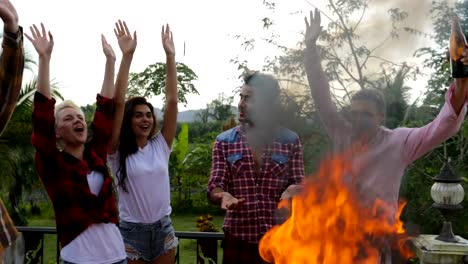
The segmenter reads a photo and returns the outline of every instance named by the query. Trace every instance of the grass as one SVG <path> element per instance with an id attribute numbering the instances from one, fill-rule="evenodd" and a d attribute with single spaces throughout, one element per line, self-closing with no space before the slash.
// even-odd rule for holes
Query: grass
<path id="1" fill-rule="evenodd" d="M 179 239 L 180 262 L 185 264 L 196 264 L 196 240 Z M 199 215 L 187 215 L 173 214 L 171 216 L 175 231 L 198 231 L 196 225 L 196 219 Z M 44 263 L 48 264 L 55 263 L 56 255 L 56 235 L 45 235 L 44 248 Z M 29 226 L 40 227 L 55 227 L 55 222 L 53 219 L 29 218 Z M 213 220 L 214 225 L 221 231 L 223 220 L 223 216 L 215 216 Z M 218 246 L 218 261 L 220 264 L 222 257 L 222 250 Z"/>

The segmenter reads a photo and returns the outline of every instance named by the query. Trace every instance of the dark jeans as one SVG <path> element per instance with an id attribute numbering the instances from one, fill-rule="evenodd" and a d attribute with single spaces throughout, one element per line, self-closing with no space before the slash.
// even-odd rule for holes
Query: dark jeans
<path id="1" fill-rule="evenodd" d="M 260 257 L 259 250 L 259 246 L 258 244 L 246 242 L 238 238 L 232 236 L 225 232 L 225 237 L 222 243 L 223 251 L 223 264 L 237 264 L 241 263 L 256 264 L 268 264 Z"/>

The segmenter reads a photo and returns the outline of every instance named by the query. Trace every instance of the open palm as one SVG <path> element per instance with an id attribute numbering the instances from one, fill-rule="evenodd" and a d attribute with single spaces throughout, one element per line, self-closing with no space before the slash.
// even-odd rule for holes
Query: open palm
<path id="1" fill-rule="evenodd" d="M 305 38 L 305 42 L 307 46 L 315 44 L 320 34 L 321 30 L 321 20 L 320 11 L 317 9 L 315 9 L 314 14 L 310 10 L 310 18 L 309 22 L 305 16 L 306 29 Z M 310 25 L 309 23 L 310 20 Z"/>
<path id="2" fill-rule="evenodd" d="M 34 25 L 30 27 L 31 32 L 31 36 L 26 33 L 25 32 L 26 37 L 31 41 L 34 47 L 40 56 L 42 57 L 47 56 L 45 57 L 50 57 L 51 54 L 53 49 L 54 44 L 53 37 L 49 30 L 48 34 L 49 38 L 47 36 L 46 30 L 43 24 L 41 22 L 41 30 L 40 32 L 36 25 Z"/>
<path id="3" fill-rule="evenodd" d="M 161 35 L 163 47 L 165 51 L 166 55 L 171 56 L 175 55 L 175 49 L 174 45 L 172 31 L 171 33 L 170 28 L 168 24 L 167 24 L 165 29 L 163 25 L 162 28 Z"/>
<path id="4" fill-rule="evenodd" d="M 125 21 L 123 21 L 123 22 L 119 20 L 116 24 L 116 28 L 114 30 L 116 37 L 117 37 L 119 46 L 123 54 L 133 54 L 136 48 L 137 44 L 137 36 L 135 31 L 132 38 L 132 36 L 127 26 Z"/>
<path id="5" fill-rule="evenodd" d="M 112 47 L 107 41 L 104 35 L 101 35 L 101 39 L 103 51 L 106 57 L 106 58 L 110 58 L 115 59 L 116 57 Z"/>

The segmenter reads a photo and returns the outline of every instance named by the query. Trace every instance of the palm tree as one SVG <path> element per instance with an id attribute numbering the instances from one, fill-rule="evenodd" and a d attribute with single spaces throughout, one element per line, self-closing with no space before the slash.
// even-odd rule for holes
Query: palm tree
<path id="1" fill-rule="evenodd" d="M 21 197 L 24 190 L 30 190 L 34 183 L 39 183 L 33 164 L 34 154 L 34 150 L 31 144 L 32 124 L 33 95 L 36 90 L 37 83 L 36 76 L 30 81 L 22 86 L 16 106 L 16 107 L 6 128 L 0 138 L 0 177 L 0 190 L 4 193 L 8 194 L 7 200 L 12 210 L 10 210 L 11 215 L 16 224 L 26 224 L 25 219 L 22 218 L 18 208 Z M 34 72 L 36 63 L 32 57 L 30 52 L 25 51 L 25 69 Z M 63 99 L 59 92 L 53 89 L 53 97 Z M 3 36 L 0 33 L 0 42 Z M 56 87 L 55 83 L 51 86 Z"/>
<path id="2" fill-rule="evenodd" d="M 391 128 L 395 128 L 405 123 L 407 112 L 411 107 L 408 103 L 409 92 L 411 88 L 405 85 L 405 81 L 409 72 L 411 69 L 410 67 L 403 65 L 403 66 L 390 74 L 384 73 L 382 78 L 376 82 L 376 88 L 380 90 L 384 97 L 386 104 L 386 117 L 385 126 Z"/>
<path id="3" fill-rule="evenodd" d="M 20 200 L 24 191 L 30 191 L 33 185 L 39 183 L 34 166 L 34 150 L 31 144 L 32 124 L 33 97 L 37 86 L 37 82 L 35 78 L 22 88 L 15 110 L 9 123 L 5 131 L 0 137 L 0 155 L 3 159 L 0 159 L 0 181 L 5 184 L 0 187 L 8 190 L 8 200 L 12 209 L 11 216 L 16 224 L 26 224 L 25 220 L 19 212 L 19 206 Z M 52 97 L 63 99 L 59 92 L 55 89 L 53 89 Z"/>

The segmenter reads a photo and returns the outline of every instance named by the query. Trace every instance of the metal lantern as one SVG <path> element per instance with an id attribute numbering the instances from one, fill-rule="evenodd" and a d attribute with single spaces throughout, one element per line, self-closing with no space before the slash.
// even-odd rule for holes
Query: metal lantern
<path id="1" fill-rule="evenodd" d="M 439 175 L 433 178 L 435 182 L 431 189 L 431 196 L 434 201 L 433 207 L 439 209 L 444 217 L 444 223 L 440 235 L 435 239 L 446 242 L 458 242 L 458 241 L 453 232 L 451 223 L 448 218 L 452 215 L 455 210 L 463 209 L 461 203 L 464 198 L 464 190 L 461 185 L 462 179 L 454 174 L 449 164 L 449 160 L 446 160 L 441 170 Z"/>

